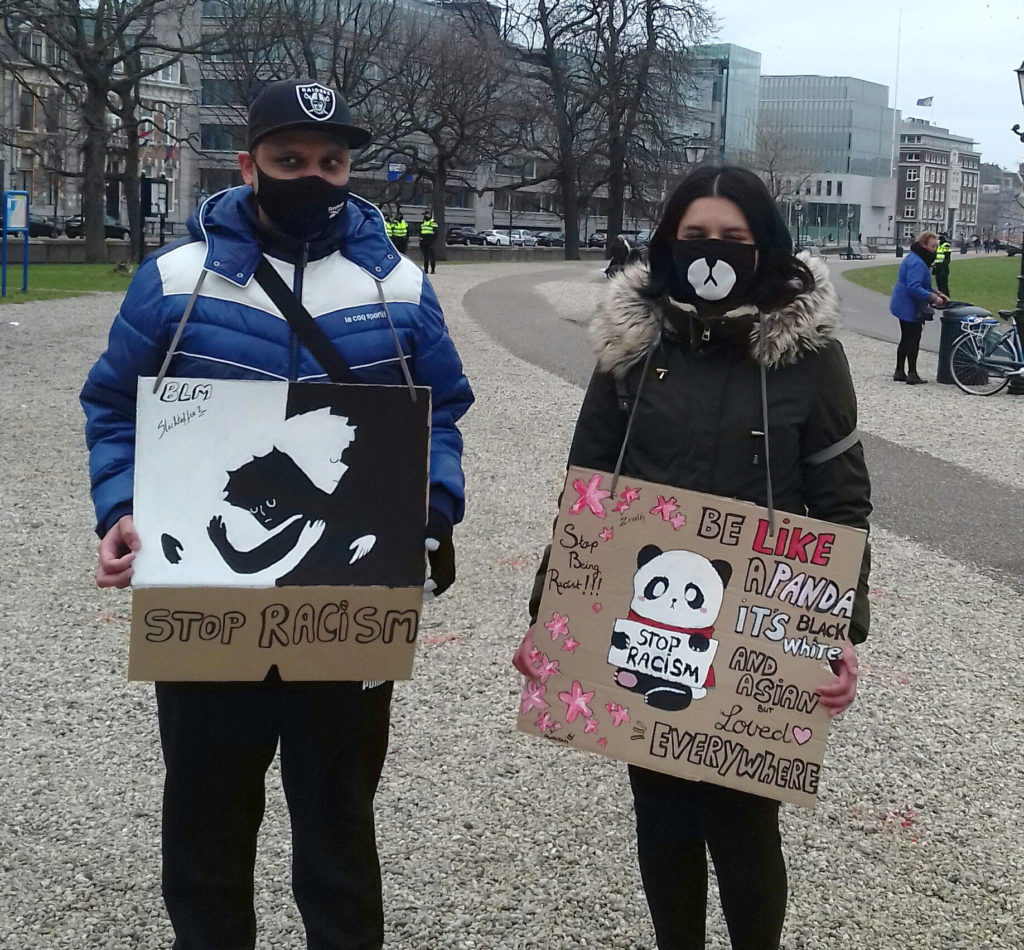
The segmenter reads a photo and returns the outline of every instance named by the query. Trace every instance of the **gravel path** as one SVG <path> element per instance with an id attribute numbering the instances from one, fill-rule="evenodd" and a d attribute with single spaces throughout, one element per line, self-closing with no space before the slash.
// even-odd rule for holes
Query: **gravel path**
<path id="1" fill-rule="evenodd" d="M 385 883 L 389 947 L 405 950 L 652 950 L 654 943 L 635 866 L 630 800 L 623 766 L 524 737 L 513 730 L 518 680 L 507 660 L 522 630 L 528 586 L 548 532 L 580 390 L 497 347 L 462 309 L 463 294 L 478 281 L 539 268 L 528 264 L 448 266 L 435 283 L 479 400 L 464 422 L 470 509 L 456 536 L 461 583 L 427 612 L 415 679 L 397 690 L 391 751 L 378 801 L 378 824 Z M 124 681 L 128 597 L 92 587 L 94 545 L 77 391 L 102 344 L 118 298 L 107 296 L 2 308 L 0 346 L 5 372 L 0 399 L 0 531 L 6 542 L 0 589 L 0 944 L 6 950 L 167 948 L 171 941 L 159 894 L 159 811 L 161 771 L 152 688 Z M 1024 599 L 998 584 L 896 536 L 875 532 L 874 631 L 862 655 L 862 695 L 835 730 L 817 810 L 783 809 L 792 898 L 783 944 L 789 950 L 843 946 L 881 950 L 1018 950 L 1022 941 L 1021 734 Z M 977 454 L 975 441 L 993 412 L 1019 424 L 1020 402 L 961 398 L 944 387 L 897 387 L 915 411 L 907 432 L 892 418 L 893 384 L 882 385 L 891 347 L 852 337 L 846 341 L 858 382 L 864 428 L 997 477 L 1012 478 L 997 454 Z M 296 950 L 305 944 L 289 892 L 287 820 L 277 776 L 270 784 L 258 869 L 259 946 Z M 577 313 L 601 286 L 582 268 L 580 281 L 541 287 Z M 710 947 L 728 947 L 714 896 L 709 913 Z"/>

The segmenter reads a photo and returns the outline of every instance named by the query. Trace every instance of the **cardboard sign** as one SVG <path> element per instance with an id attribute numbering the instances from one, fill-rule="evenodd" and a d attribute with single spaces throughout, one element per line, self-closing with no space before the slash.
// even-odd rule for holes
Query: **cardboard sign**
<path id="1" fill-rule="evenodd" d="M 262 680 L 274 664 L 284 680 L 409 679 L 422 599 L 430 418 L 430 389 L 418 388 L 415 404 L 407 387 L 165 378 L 155 393 L 153 378 L 140 378 L 137 402 L 134 519 L 143 545 L 135 561 L 129 680 Z"/>
<path id="2" fill-rule="evenodd" d="M 520 701 L 520 730 L 657 771 L 727 786 L 783 801 L 814 806 L 831 718 L 814 691 L 832 677 L 827 661 L 840 656 L 848 631 L 867 532 L 776 511 L 776 534 L 769 535 L 768 511 L 756 505 L 621 477 L 613 498 L 611 474 L 569 468 L 556 525 L 535 634 L 533 661 L 541 682 L 527 682 Z"/>

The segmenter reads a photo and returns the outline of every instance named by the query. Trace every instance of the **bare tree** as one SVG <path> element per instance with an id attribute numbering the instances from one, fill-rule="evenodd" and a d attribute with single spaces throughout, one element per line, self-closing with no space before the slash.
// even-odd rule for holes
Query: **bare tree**
<path id="1" fill-rule="evenodd" d="M 354 168 L 379 167 L 386 148 L 378 143 L 397 136 L 389 123 L 394 121 L 394 112 L 388 105 L 383 90 L 393 74 L 387 71 L 387 59 L 409 13 L 400 9 L 396 0 L 219 0 L 220 14 L 210 52 L 201 65 L 204 81 L 214 91 L 208 104 L 220 106 L 225 117 L 243 127 L 248 106 L 265 82 L 302 76 L 328 84 L 340 90 L 360 122 L 374 130 L 375 142 L 354 157 Z"/>
<path id="2" fill-rule="evenodd" d="M 504 32 L 521 65 L 521 73 L 530 96 L 531 122 L 523 127 L 523 145 L 526 152 L 538 157 L 548 179 L 558 183 L 565 230 L 565 259 L 579 259 L 579 222 L 582 186 L 603 163 L 598 161 L 601 155 L 600 119 L 592 82 L 598 50 L 595 39 L 596 17 L 593 8 L 580 0 L 522 0 L 520 7 L 508 8 Z"/>
<path id="3" fill-rule="evenodd" d="M 64 94 L 75 116 L 81 154 L 81 188 L 87 260 L 106 260 L 104 233 L 104 187 L 109 138 L 107 116 L 113 104 L 120 110 L 123 121 L 138 104 L 138 84 L 195 48 L 167 25 L 188 23 L 187 12 L 200 0 L 0 0 L 4 35 L 13 53 L 4 65 L 25 87 L 38 75 Z M 32 42 L 33 35 L 43 38 L 38 46 Z"/>
<path id="4" fill-rule="evenodd" d="M 798 194 L 815 170 L 812 161 L 802 148 L 793 132 L 776 113 L 762 109 L 759 115 L 755 136 L 755 154 L 742 157 L 762 179 L 776 203 L 788 195 Z"/>
<path id="5" fill-rule="evenodd" d="M 626 186 L 642 165 L 680 153 L 687 136 L 683 134 L 686 92 L 689 81 L 689 48 L 707 39 L 714 27 L 713 16 L 700 0 L 588 0 L 599 55 L 593 59 L 595 100 L 603 116 L 608 199 L 607 227 L 609 236 L 622 231 Z M 631 176 L 629 155 L 637 156 Z"/>
<path id="6" fill-rule="evenodd" d="M 505 153 L 514 139 L 521 107 L 513 60 L 492 30 L 474 36 L 463 20 L 456 18 L 409 18 L 397 32 L 382 63 L 386 77 L 381 83 L 380 100 L 386 112 L 382 125 L 387 131 L 377 141 L 394 156 L 401 156 L 407 172 L 431 185 L 432 211 L 443 234 L 447 187 L 452 180 L 472 186 L 465 173 Z"/>

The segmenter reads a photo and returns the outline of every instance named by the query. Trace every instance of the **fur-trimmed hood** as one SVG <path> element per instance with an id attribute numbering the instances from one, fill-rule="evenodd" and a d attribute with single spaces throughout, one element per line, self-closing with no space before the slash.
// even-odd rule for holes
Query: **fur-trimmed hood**
<path id="1" fill-rule="evenodd" d="M 763 313 L 761 319 L 755 321 L 749 337 L 750 357 L 768 368 L 774 368 L 795 363 L 803 354 L 821 348 L 836 335 L 840 320 L 839 302 L 824 261 L 800 253 L 799 258 L 809 269 L 814 279 L 814 289 L 802 294 L 782 310 Z M 640 292 L 648 276 L 646 264 L 638 263 L 628 267 L 614 279 L 609 293 L 591 323 L 590 333 L 597 357 L 597 366 L 600 371 L 621 377 L 643 357 L 656 333 L 664 326 L 664 303 L 644 297 Z M 756 308 L 743 305 L 721 319 L 757 314 Z M 683 312 L 696 313 L 696 309 L 689 304 L 675 304 Z M 763 345 L 760 339 L 762 323 L 765 334 Z"/>

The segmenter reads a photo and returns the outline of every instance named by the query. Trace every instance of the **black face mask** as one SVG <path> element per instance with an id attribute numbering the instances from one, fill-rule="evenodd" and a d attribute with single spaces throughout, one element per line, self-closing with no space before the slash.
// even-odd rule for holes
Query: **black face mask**
<path id="1" fill-rule="evenodd" d="M 699 312 L 722 313 L 738 305 L 749 302 L 758 259 L 756 246 L 733 241 L 710 239 L 689 239 L 671 241 L 673 264 L 669 293 L 673 298 L 695 305 Z"/>
<path id="2" fill-rule="evenodd" d="M 255 195 L 257 203 L 278 230 L 292 237 L 305 241 L 312 240 L 324 234 L 332 221 L 343 212 L 349 196 L 348 187 L 335 185 L 318 176 L 307 176 L 295 179 L 279 179 L 271 176 L 257 167 L 257 189 Z"/>

